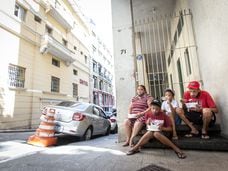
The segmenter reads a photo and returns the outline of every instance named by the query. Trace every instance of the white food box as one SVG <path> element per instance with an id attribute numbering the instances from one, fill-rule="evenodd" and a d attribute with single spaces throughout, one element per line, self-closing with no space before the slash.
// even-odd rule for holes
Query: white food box
<path id="1" fill-rule="evenodd" d="M 195 108 L 197 104 L 198 106 L 198 103 L 196 102 L 191 102 L 189 103 L 185 103 L 187 108 Z"/>
<path id="2" fill-rule="evenodd" d="M 128 114 L 128 118 L 133 118 L 131 119 L 136 118 L 137 118 L 137 114 Z"/>
<path id="3" fill-rule="evenodd" d="M 148 126 L 147 130 L 150 131 L 160 131 L 159 128 L 159 126 L 158 125 L 154 125 L 152 124 Z"/>

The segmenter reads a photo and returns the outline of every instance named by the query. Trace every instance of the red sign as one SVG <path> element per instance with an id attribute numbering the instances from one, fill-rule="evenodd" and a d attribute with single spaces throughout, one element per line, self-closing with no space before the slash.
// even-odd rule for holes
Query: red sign
<path id="1" fill-rule="evenodd" d="M 80 84 L 87 86 L 88 86 L 88 82 L 81 79 L 79 80 L 80 82 Z"/>

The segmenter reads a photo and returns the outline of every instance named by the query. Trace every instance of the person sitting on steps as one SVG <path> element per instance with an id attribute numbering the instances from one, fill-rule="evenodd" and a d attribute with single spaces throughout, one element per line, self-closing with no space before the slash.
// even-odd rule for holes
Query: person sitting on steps
<path id="1" fill-rule="evenodd" d="M 202 90 L 200 90 L 200 83 L 197 81 L 191 81 L 188 85 L 189 90 L 184 93 L 182 102 L 184 111 L 179 111 L 179 116 L 183 118 L 188 121 L 192 122 L 194 124 L 198 125 L 202 125 L 201 136 L 202 139 L 208 139 L 210 138 L 208 134 L 208 127 L 214 125 L 216 118 L 215 113 L 219 112 L 214 101 L 210 94 L 206 91 Z M 187 137 L 191 137 L 200 133 L 191 131 L 190 133 L 185 136 Z M 188 126 L 192 127 L 192 123 Z"/>
<path id="2" fill-rule="evenodd" d="M 138 150 L 151 139 L 154 138 L 161 142 L 162 143 L 172 148 L 176 154 L 178 158 L 182 159 L 186 158 L 186 155 L 172 142 L 164 135 L 167 132 L 171 132 L 172 130 L 170 119 L 168 116 L 161 111 L 161 103 L 157 100 L 153 100 L 151 103 L 151 111 L 147 112 L 145 116 L 148 129 L 148 131 L 141 137 L 139 141 L 135 146 L 131 148 L 132 149 L 125 154 L 130 155 L 132 155 L 140 151 Z M 153 128 L 149 125 L 152 125 L 156 128 L 152 129 L 150 128 Z"/>
<path id="3" fill-rule="evenodd" d="M 173 140 L 177 140 L 178 138 L 176 130 L 176 122 L 175 124 L 176 112 L 177 108 L 179 108 L 179 104 L 178 103 L 174 98 L 175 94 L 173 90 L 168 88 L 167 88 L 164 93 L 165 93 L 165 101 L 162 102 L 162 106 L 161 107 L 162 111 L 166 113 L 167 116 L 169 116 L 171 121 L 173 134 L 172 138 Z"/>
<path id="4" fill-rule="evenodd" d="M 125 132 L 126 134 L 126 140 L 124 144 L 122 145 L 125 147 L 130 145 L 131 147 L 132 145 L 132 140 L 139 132 L 143 127 L 145 124 L 145 113 L 150 110 L 149 107 L 150 104 L 153 99 L 153 97 L 148 94 L 144 85 L 139 85 L 137 88 L 137 94 L 136 96 L 132 98 L 129 108 L 129 115 L 136 115 L 136 117 L 134 118 L 129 118 L 124 121 Z"/>
<path id="5" fill-rule="evenodd" d="M 186 117 L 185 115 L 185 111 L 181 108 L 179 106 L 177 102 L 178 101 L 175 101 L 173 97 L 175 95 L 173 90 L 169 89 L 165 90 L 165 95 L 166 101 L 163 102 L 162 106 L 162 110 L 168 112 L 168 115 L 171 117 L 174 117 L 172 115 L 177 114 L 180 118 L 180 119 L 184 121 L 185 124 L 189 126 L 191 130 L 190 134 L 185 135 L 188 137 L 189 136 L 198 135 L 199 133 L 199 132 Z M 174 121 L 172 121 L 172 118 L 171 119 L 171 120 L 173 127 L 173 140 L 178 139 L 174 123 Z M 167 102 L 169 101 L 173 101 L 171 103 Z M 171 115 L 169 113 L 169 112 L 173 114 Z M 173 108 L 173 109 L 171 108 L 172 106 Z"/>

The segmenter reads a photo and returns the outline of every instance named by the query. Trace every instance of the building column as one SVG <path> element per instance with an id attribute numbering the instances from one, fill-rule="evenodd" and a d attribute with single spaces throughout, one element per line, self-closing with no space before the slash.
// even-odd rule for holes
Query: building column
<path id="1" fill-rule="evenodd" d="M 130 0 L 112 0 L 112 12 L 113 28 L 114 50 L 115 68 L 116 90 L 116 99 L 117 97 L 116 105 L 118 113 L 119 128 L 118 137 L 118 141 L 121 142 L 125 140 L 125 135 L 123 123 L 127 116 L 128 112 L 128 107 L 130 103 L 131 98 L 135 95 L 135 86 L 136 82 L 135 75 L 135 64 L 134 57 L 135 59 L 134 51 L 133 32 L 131 10 L 131 5 Z"/>

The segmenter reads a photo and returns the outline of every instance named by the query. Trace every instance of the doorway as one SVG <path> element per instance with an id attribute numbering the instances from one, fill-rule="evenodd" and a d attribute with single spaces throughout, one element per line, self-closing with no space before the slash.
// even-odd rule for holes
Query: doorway
<path id="1" fill-rule="evenodd" d="M 193 25 L 193 17 L 190 9 L 182 10 L 170 15 L 158 16 L 152 16 L 147 18 L 135 20 L 134 23 L 134 34 L 136 58 L 137 84 L 144 84 L 147 88 L 152 96 L 158 99 L 162 97 L 166 88 L 170 88 L 174 89 L 178 98 L 182 97 L 186 85 L 192 80 L 196 80 L 200 81 L 201 79 L 198 63 L 197 48 L 195 40 Z"/>

